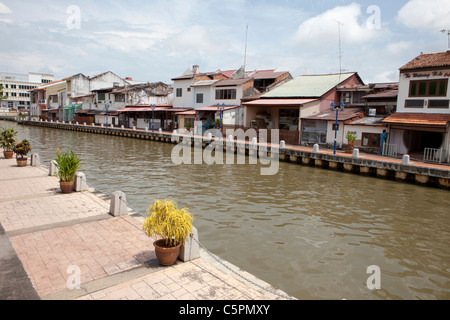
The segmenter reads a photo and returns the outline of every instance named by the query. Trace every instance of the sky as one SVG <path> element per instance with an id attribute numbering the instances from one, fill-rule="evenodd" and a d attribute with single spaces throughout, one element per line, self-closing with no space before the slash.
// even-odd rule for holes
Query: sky
<path id="1" fill-rule="evenodd" d="M 138 81 L 160 81 L 171 84 L 171 79 L 182 74 L 194 65 L 200 65 L 200 72 L 237 69 L 246 63 L 246 70 L 264 70 L 277 68 L 281 71 L 289 71 L 294 78 L 304 74 L 322 74 L 357 71 L 365 83 L 398 81 L 399 68 L 421 53 L 444 51 L 448 49 L 448 38 L 446 30 L 450 30 L 450 0 L 362 0 L 358 1 L 336 0 L 165 0 L 127 1 L 98 0 L 94 1 L 36 0 L 0 0 L 0 71 L 22 73 L 37 72 L 54 74 L 56 80 L 80 73 L 90 75 L 111 71 L 122 77 L 130 77 Z"/>

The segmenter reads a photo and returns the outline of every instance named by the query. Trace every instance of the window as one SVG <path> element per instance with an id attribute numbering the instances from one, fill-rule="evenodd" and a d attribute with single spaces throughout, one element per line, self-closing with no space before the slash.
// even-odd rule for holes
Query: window
<path id="1" fill-rule="evenodd" d="M 405 100 L 405 108 L 423 108 L 424 102 L 424 100 L 414 100 L 408 99 L 410 100 Z"/>
<path id="2" fill-rule="evenodd" d="M 187 92 L 191 92 L 191 88 L 187 88 Z"/>
<path id="3" fill-rule="evenodd" d="M 105 99 L 105 93 L 98 93 L 98 100 L 100 101 L 104 101 Z"/>
<path id="4" fill-rule="evenodd" d="M 449 108 L 449 100 L 429 100 L 428 103 L 428 108 Z"/>
<path id="5" fill-rule="evenodd" d="M 284 130 L 291 130 L 296 131 L 298 130 L 299 118 L 299 109 L 280 109 L 279 114 L 279 129 Z"/>
<path id="6" fill-rule="evenodd" d="M 116 94 L 115 97 L 115 101 L 118 102 L 125 102 L 125 95 L 123 94 Z"/>
<path id="7" fill-rule="evenodd" d="M 220 89 L 216 90 L 216 100 L 229 100 L 236 99 L 236 89 Z"/>
<path id="8" fill-rule="evenodd" d="M 203 93 L 198 93 L 196 96 L 196 103 L 203 103 Z"/>
<path id="9" fill-rule="evenodd" d="M 182 97 L 182 88 L 177 88 L 176 91 L 176 97 Z"/>
<path id="10" fill-rule="evenodd" d="M 430 80 L 410 81 L 409 97 L 420 97 L 431 96 L 429 97 L 438 96 L 446 96 L 447 93 L 448 79 L 439 79 L 435 80 Z"/>
<path id="11" fill-rule="evenodd" d="M 381 134 L 371 133 L 362 133 L 362 146 L 367 147 L 379 148 L 380 146 L 380 144 Z"/>

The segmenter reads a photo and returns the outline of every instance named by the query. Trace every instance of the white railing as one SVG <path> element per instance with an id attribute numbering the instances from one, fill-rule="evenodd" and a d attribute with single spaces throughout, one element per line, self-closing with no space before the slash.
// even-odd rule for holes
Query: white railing
<path id="1" fill-rule="evenodd" d="M 397 157 L 398 153 L 397 152 L 397 145 L 395 144 L 390 144 L 384 143 L 383 146 L 382 155 L 385 156 Z"/>
<path id="2" fill-rule="evenodd" d="M 443 148 L 438 149 L 430 148 L 425 148 L 424 151 L 424 161 L 436 162 L 441 163 L 443 162 L 445 153 L 443 149 Z"/>

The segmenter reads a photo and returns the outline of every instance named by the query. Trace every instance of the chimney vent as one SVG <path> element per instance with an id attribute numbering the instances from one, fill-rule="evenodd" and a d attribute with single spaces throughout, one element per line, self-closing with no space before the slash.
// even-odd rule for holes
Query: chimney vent
<path id="1" fill-rule="evenodd" d="M 194 65 L 193 68 L 193 74 L 198 74 L 199 72 L 199 65 Z"/>

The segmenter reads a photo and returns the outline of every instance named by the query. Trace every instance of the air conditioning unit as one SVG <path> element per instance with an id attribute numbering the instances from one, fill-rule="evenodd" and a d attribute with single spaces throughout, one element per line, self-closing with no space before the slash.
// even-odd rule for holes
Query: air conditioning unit
<path id="1" fill-rule="evenodd" d="M 370 109 L 369 110 L 369 114 L 368 115 L 372 117 L 376 116 L 376 109 L 372 109 L 374 108 Z"/>

